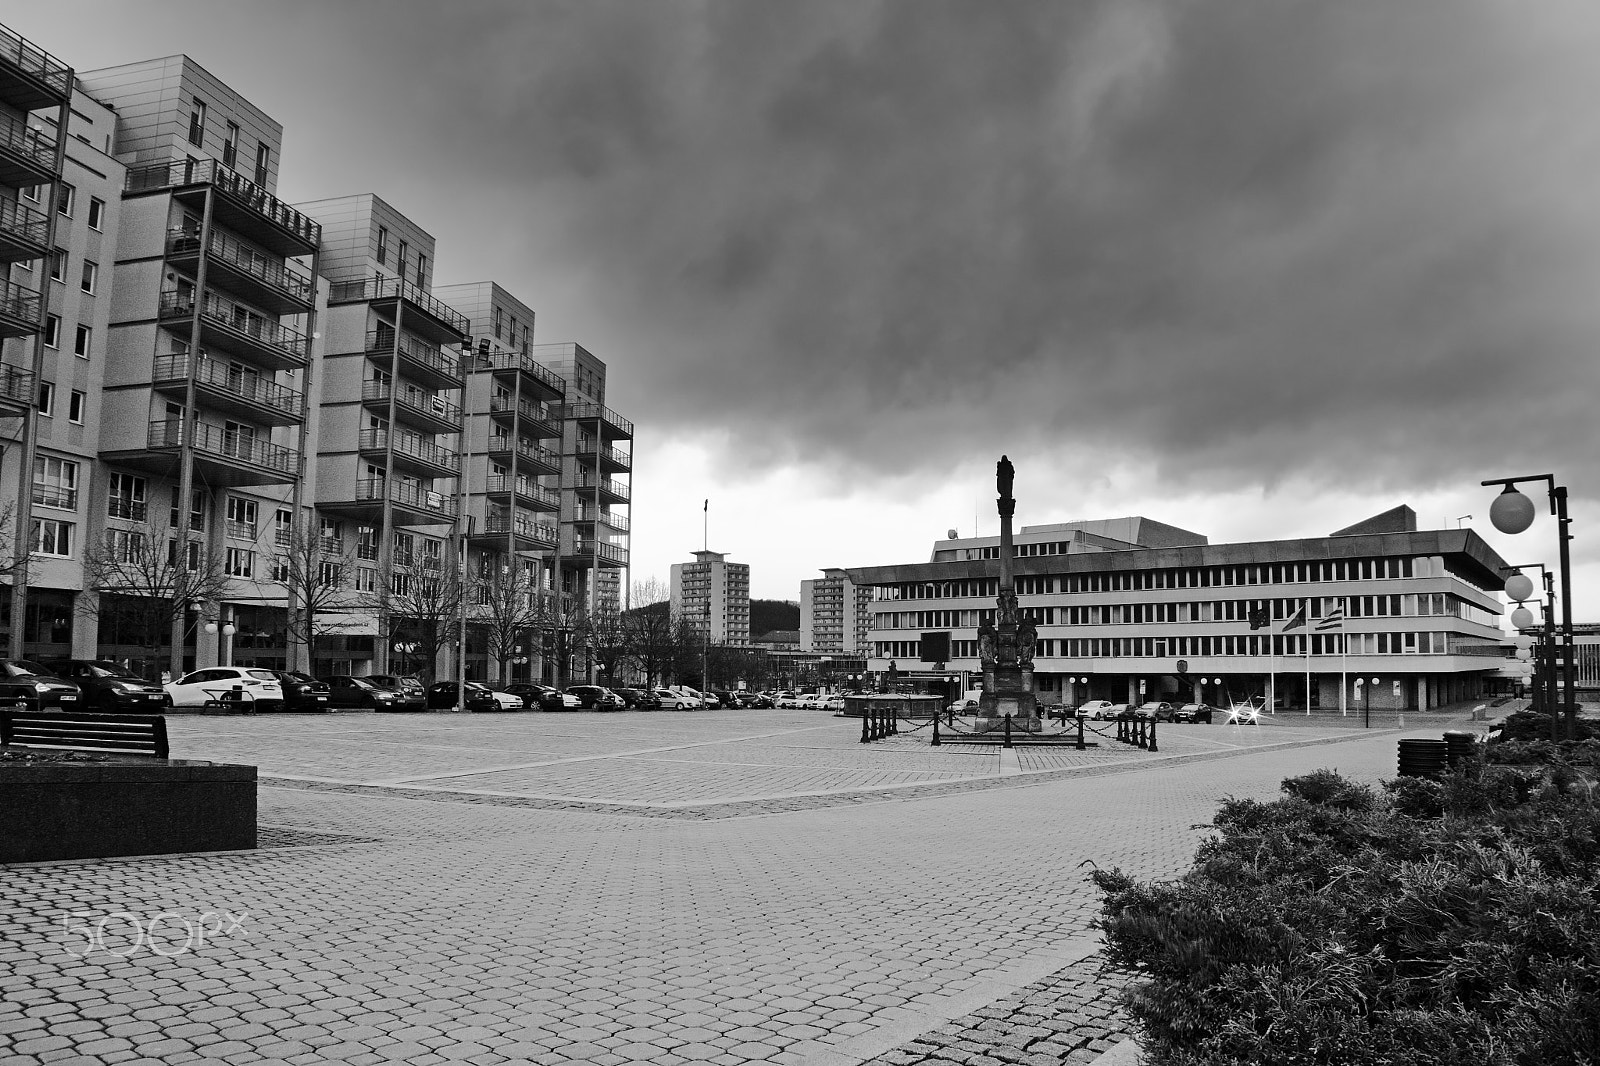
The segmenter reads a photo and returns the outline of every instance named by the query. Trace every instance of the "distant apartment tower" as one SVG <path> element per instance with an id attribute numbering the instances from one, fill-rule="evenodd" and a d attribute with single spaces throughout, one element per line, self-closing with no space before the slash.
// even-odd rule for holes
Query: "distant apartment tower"
<path id="1" fill-rule="evenodd" d="M 709 633 L 710 642 L 720 644 L 746 644 L 750 643 L 749 564 L 727 562 L 725 554 L 711 551 L 696 551 L 693 563 L 676 563 L 671 566 L 671 609 L 674 619 L 681 618 L 694 631 L 701 634 Z"/>
<path id="2" fill-rule="evenodd" d="M 862 653 L 867 647 L 867 635 L 870 628 L 872 588 L 854 585 L 843 568 L 824 568 L 822 578 L 801 581 L 801 629 L 802 649 L 806 652 L 853 655 Z"/>

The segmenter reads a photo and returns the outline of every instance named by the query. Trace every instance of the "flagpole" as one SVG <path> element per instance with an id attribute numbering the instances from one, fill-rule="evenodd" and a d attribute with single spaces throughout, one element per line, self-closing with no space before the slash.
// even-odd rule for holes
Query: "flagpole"
<path id="1" fill-rule="evenodd" d="M 1339 639 L 1341 647 L 1341 717 L 1346 716 L 1347 658 L 1347 637 L 1344 630 L 1345 610 L 1345 599 L 1340 597 L 1340 623 Z"/>
<path id="2" fill-rule="evenodd" d="M 1269 624 L 1267 628 L 1267 638 L 1269 645 L 1269 676 L 1267 690 L 1267 699 L 1269 714 L 1275 715 L 1276 711 L 1275 688 L 1275 635 Z M 1269 619 L 1272 608 L 1270 600 L 1267 600 L 1267 610 Z"/>
<path id="3" fill-rule="evenodd" d="M 1310 653 L 1309 602 L 1308 598 L 1305 603 L 1307 626 L 1305 653 L 1305 695 L 1307 703 L 1306 716 L 1311 716 Z"/>

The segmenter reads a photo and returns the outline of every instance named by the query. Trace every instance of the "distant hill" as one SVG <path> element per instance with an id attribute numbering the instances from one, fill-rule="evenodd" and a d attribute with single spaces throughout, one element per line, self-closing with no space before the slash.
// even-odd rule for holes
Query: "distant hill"
<path id="1" fill-rule="evenodd" d="M 798 631 L 801 627 L 801 617 L 800 606 L 797 602 L 773 600 L 754 599 L 750 600 L 750 631 L 753 640 L 756 636 L 775 630 L 785 630 Z"/>

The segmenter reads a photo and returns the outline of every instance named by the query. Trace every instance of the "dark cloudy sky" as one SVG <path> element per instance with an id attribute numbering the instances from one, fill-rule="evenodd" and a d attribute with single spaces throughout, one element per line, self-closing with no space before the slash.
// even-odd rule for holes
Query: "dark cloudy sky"
<path id="1" fill-rule="evenodd" d="M 1315 535 L 1405 501 L 1433 528 L 1465 516 L 1515 563 L 1554 556 L 1548 522 L 1513 540 L 1489 529 L 1483 477 L 1553 471 L 1573 489 L 1580 618 L 1600 618 L 1600 448 L 1600 8 L 1578 0 L 1238 0 L 710 2 L 192 3 L 55 3 L 7 13 L 5 20 L 79 69 L 185 51 L 287 126 L 281 191 L 292 200 L 374 190 L 435 233 L 440 281 L 496 278 L 539 311 L 538 341 L 580 340 L 612 367 L 611 405 L 638 423 L 634 577 L 659 576 L 701 542 L 702 499 L 712 498 L 711 545 L 753 565 L 755 594 L 792 598 L 817 567 L 920 559 L 947 527 L 993 529 L 991 463 L 1004 450 L 1017 462 L 1021 522 L 1142 513 L 1225 540 Z"/>

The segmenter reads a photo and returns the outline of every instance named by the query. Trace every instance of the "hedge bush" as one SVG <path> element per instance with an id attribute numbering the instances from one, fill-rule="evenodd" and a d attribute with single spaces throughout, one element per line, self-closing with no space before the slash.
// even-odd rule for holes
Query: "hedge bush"
<path id="1" fill-rule="evenodd" d="M 1173 882 L 1139 883 L 1116 869 L 1090 875 L 1104 894 L 1101 919 L 1111 963 L 1140 975 L 1126 994 L 1126 1007 L 1141 1026 L 1151 1066 L 1221 1066 L 1225 1064 L 1513 1064 L 1600 1063 L 1600 806 L 1571 760 L 1583 753 L 1577 744 L 1547 765 L 1475 761 L 1439 781 L 1403 777 L 1376 791 L 1326 770 L 1282 782 L 1283 798 L 1271 802 L 1231 799 L 1223 803 L 1190 871 Z"/>

